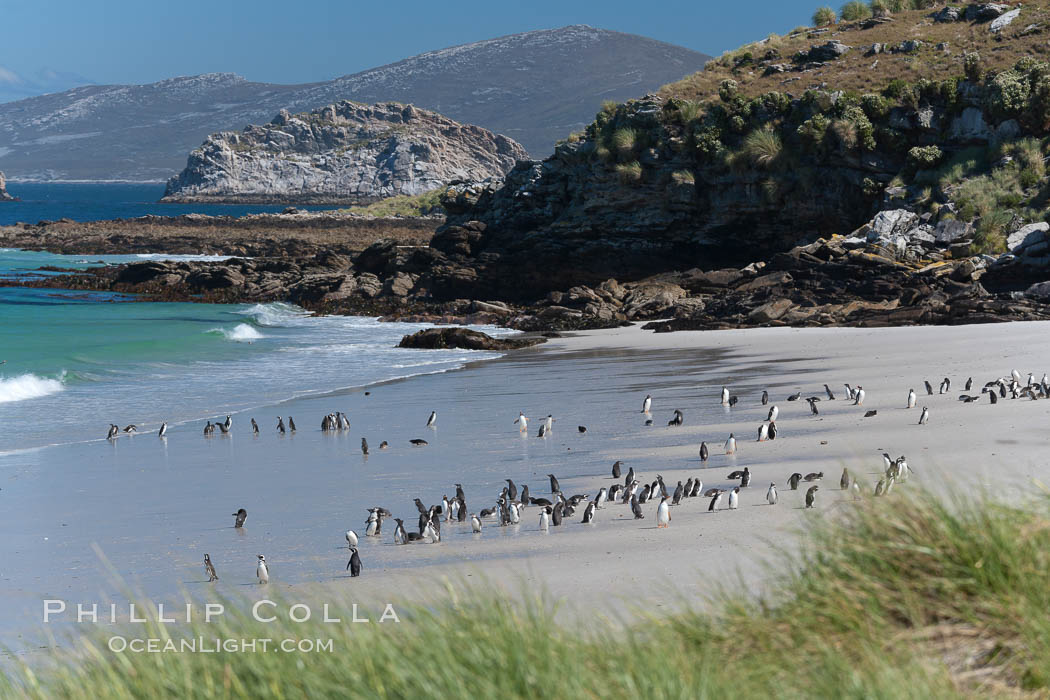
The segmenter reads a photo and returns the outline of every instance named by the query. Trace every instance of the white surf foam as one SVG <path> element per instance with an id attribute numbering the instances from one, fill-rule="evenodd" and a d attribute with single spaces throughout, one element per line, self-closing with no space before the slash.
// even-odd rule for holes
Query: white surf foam
<path id="1" fill-rule="evenodd" d="M 209 331 L 211 333 L 220 333 L 227 339 L 236 342 L 250 342 L 266 337 L 250 325 L 242 322 L 231 329 L 223 328 L 216 328 Z"/>
<path id="2" fill-rule="evenodd" d="M 274 327 L 286 326 L 303 318 L 311 316 L 311 313 L 291 304 L 276 302 L 264 304 L 256 304 L 237 312 L 242 315 L 251 316 L 260 325 Z"/>
<path id="3" fill-rule="evenodd" d="M 0 377 L 0 403 L 15 402 L 45 396 L 62 391 L 64 387 L 61 379 L 42 377 L 29 373 L 13 377 Z"/>

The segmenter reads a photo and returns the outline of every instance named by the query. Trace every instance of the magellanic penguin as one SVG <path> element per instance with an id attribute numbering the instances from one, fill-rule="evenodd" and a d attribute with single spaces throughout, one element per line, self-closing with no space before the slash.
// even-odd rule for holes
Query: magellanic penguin
<path id="1" fill-rule="evenodd" d="M 739 496 L 740 487 L 735 487 L 729 494 L 729 499 L 728 508 L 732 510 L 737 509 Z"/>
<path id="2" fill-rule="evenodd" d="M 846 391 L 847 399 L 851 401 L 855 398 L 854 395 L 854 391 L 851 386 L 847 382 L 844 385 Z"/>
<path id="3" fill-rule="evenodd" d="M 668 421 L 668 426 L 677 427 L 682 425 L 684 421 L 684 418 L 682 413 L 679 409 L 675 409 L 672 420 Z"/>
<path id="4" fill-rule="evenodd" d="M 916 394 L 914 389 L 909 389 L 906 408 L 910 409 L 915 407 L 916 403 Z"/>
<path id="5" fill-rule="evenodd" d="M 232 514 L 235 518 L 235 523 L 234 527 L 239 528 L 243 527 L 247 516 L 247 510 L 241 507 L 238 511 Z"/>
<path id="6" fill-rule="evenodd" d="M 394 518 L 397 524 L 394 533 L 394 543 L 398 545 L 403 545 L 408 543 L 408 538 L 404 526 L 403 520 L 399 518 Z"/>
<path id="7" fill-rule="evenodd" d="M 621 478 L 621 470 L 622 462 L 618 460 L 612 465 L 612 478 L 617 479 Z"/>
<path id="8" fill-rule="evenodd" d="M 638 496 L 632 496 L 630 502 L 631 509 L 635 520 L 644 519 L 644 514 L 641 508 L 640 502 Z"/>
<path id="9" fill-rule="evenodd" d="M 288 418 L 288 428 L 292 433 L 296 432 L 296 428 L 294 420 L 291 415 Z"/>
<path id="10" fill-rule="evenodd" d="M 789 486 L 791 490 L 797 490 L 799 482 L 802 480 L 802 474 L 796 472 L 791 475 L 788 480 Z"/>
<path id="11" fill-rule="evenodd" d="M 286 431 L 285 425 L 282 417 L 278 415 L 278 422 L 277 429 L 280 434 L 285 435 Z"/>
<path id="12" fill-rule="evenodd" d="M 351 529 L 346 531 L 345 536 L 346 540 L 348 544 L 348 548 L 352 549 L 358 545 L 358 536 L 354 530 Z"/>
<path id="13" fill-rule="evenodd" d="M 471 520 L 472 532 L 476 533 L 480 533 L 482 529 L 482 523 L 476 514 L 471 513 Z"/>
<path id="14" fill-rule="evenodd" d="M 824 384 L 824 387 L 829 401 L 830 400 L 835 400 L 835 397 L 828 384 Z"/>
<path id="15" fill-rule="evenodd" d="M 770 422 L 768 425 L 768 436 L 769 440 L 775 440 L 778 434 L 778 430 L 776 422 Z"/>
<path id="16" fill-rule="evenodd" d="M 219 580 L 219 578 L 213 565 L 210 559 L 209 554 L 205 553 L 204 556 L 204 562 L 206 573 L 209 577 L 208 581 L 213 582 Z"/>
<path id="17" fill-rule="evenodd" d="M 791 402 L 799 400 L 801 397 L 801 392 L 797 392 L 794 394 L 790 395 L 787 397 L 787 401 Z"/>
<path id="18" fill-rule="evenodd" d="M 698 477 L 694 481 L 692 489 L 690 493 L 690 497 L 697 497 L 701 495 L 703 491 L 703 484 L 702 480 Z"/>
<path id="19" fill-rule="evenodd" d="M 587 506 L 584 513 L 582 520 L 582 524 L 592 524 L 596 508 L 596 501 L 590 501 Z"/>
<path id="20" fill-rule="evenodd" d="M 259 584 L 267 584 L 269 581 L 269 573 L 267 563 L 264 555 L 261 554 L 257 555 L 258 561 L 256 574 L 258 579 Z"/>
<path id="21" fill-rule="evenodd" d="M 116 438 L 119 432 L 119 427 L 114 424 L 110 424 L 110 428 L 109 428 L 106 440 L 112 440 Z"/>
<path id="22" fill-rule="evenodd" d="M 817 407 L 815 397 L 807 398 L 807 401 L 810 407 L 812 415 L 819 415 L 819 411 Z"/>
<path id="23" fill-rule="evenodd" d="M 137 431 L 137 426 L 134 424 L 128 424 L 123 430 L 124 433 L 134 435 Z"/>
<path id="24" fill-rule="evenodd" d="M 769 505 L 776 505 L 778 502 L 778 496 L 776 488 L 775 483 L 771 482 L 766 495 L 766 500 Z"/>
<path id="25" fill-rule="evenodd" d="M 669 499 L 663 496 L 657 510 L 657 528 L 667 528 L 671 519 L 669 504 Z"/>
<path id="26" fill-rule="evenodd" d="M 366 528 L 365 535 L 371 537 L 377 536 L 379 527 L 379 517 L 377 511 L 374 509 L 370 509 L 368 518 L 365 525 Z"/>
<path id="27" fill-rule="evenodd" d="M 724 446 L 726 455 L 735 454 L 736 450 L 736 442 L 735 437 L 733 433 L 731 433 Z"/>
<path id="28" fill-rule="evenodd" d="M 361 442 L 361 446 L 362 454 L 366 456 L 369 454 L 369 448 L 366 437 L 362 437 Z"/>
<path id="29" fill-rule="evenodd" d="M 651 395 L 647 394 L 644 400 L 643 399 L 643 404 L 641 413 L 645 414 L 649 414 L 651 409 L 652 401 Z"/>
<path id="30" fill-rule="evenodd" d="M 706 442 L 702 442 L 699 451 L 700 461 L 704 462 L 708 461 L 709 451 Z"/>
<path id="31" fill-rule="evenodd" d="M 252 428 L 253 434 L 254 434 L 258 435 L 260 431 L 257 423 L 255 419 L 251 417 L 250 421 Z"/>
<path id="32" fill-rule="evenodd" d="M 918 422 L 919 425 L 924 425 L 928 423 L 929 417 L 929 409 L 924 406 Z"/>
<path id="33" fill-rule="evenodd" d="M 351 556 L 349 562 L 348 560 L 347 568 L 350 572 L 351 577 L 356 577 L 360 576 L 361 568 L 361 562 L 357 547 L 351 547 Z"/>
<path id="34" fill-rule="evenodd" d="M 972 381 L 972 377 L 969 377 L 966 382 L 965 385 L 964 390 L 968 392 L 969 391 L 971 390 L 973 379 Z"/>
<path id="35" fill-rule="evenodd" d="M 684 488 L 683 484 L 680 479 L 678 482 L 672 498 L 672 505 L 679 505 L 684 494 Z"/>
<path id="36" fill-rule="evenodd" d="M 432 411 L 426 423 L 426 427 L 429 428 L 434 427 L 436 423 L 436 411 Z"/>
<path id="37" fill-rule="evenodd" d="M 552 494 L 559 493 L 560 491 L 560 486 L 558 481 L 554 474 L 551 473 L 546 475 L 550 478 L 550 489 Z"/>
<path id="38" fill-rule="evenodd" d="M 594 501 L 596 507 L 601 508 L 605 504 L 608 499 L 608 489 L 604 486 L 600 488 L 598 493 Z"/>
<path id="39" fill-rule="evenodd" d="M 805 497 L 805 508 L 813 508 L 815 501 L 815 494 L 819 489 L 819 485 L 814 485 L 807 490 Z"/>
<path id="40" fill-rule="evenodd" d="M 933 395 L 933 390 L 932 386 L 928 380 L 924 380 L 924 384 L 928 395 Z"/>

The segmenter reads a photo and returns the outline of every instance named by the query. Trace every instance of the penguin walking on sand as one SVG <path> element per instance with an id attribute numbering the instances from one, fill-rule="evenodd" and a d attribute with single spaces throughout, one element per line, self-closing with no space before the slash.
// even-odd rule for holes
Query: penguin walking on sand
<path id="1" fill-rule="evenodd" d="M 778 430 L 776 422 L 771 422 L 768 426 L 768 436 L 769 440 L 775 440 L 778 434 Z"/>
<path id="2" fill-rule="evenodd" d="M 373 508 L 374 509 L 369 509 L 369 515 L 365 525 L 366 529 L 364 534 L 369 537 L 374 537 L 379 535 L 380 531 L 380 522 L 377 510 Z"/>
<path id="3" fill-rule="evenodd" d="M 761 404 L 764 406 L 768 404 L 769 397 L 768 396 L 768 392 L 767 390 L 763 390 L 761 397 Z"/>
<path id="4" fill-rule="evenodd" d="M 168 425 L 166 422 L 163 422 L 160 428 L 158 433 L 158 437 L 163 438 L 166 436 Z"/>
<path id="5" fill-rule="evenodd" d="M 933 395 L 933 390 L 932 386 L 928 380 L 924 380 L 924 384 L 928 395 Z"/>
<path id="6" fill-rule="evenodd" d="M 632 495 L 630 502 L 631 509 L 635 520 L 644 519 L 644 514 L 641 508 L 641 504 L 639 499 L 637 495 Z"/>
<path id="7" fill-rule="evenodd" d="M 608 499 L 608 489 L 604 486 L 600 488 L 598 493 L 594 501 L 596 507 L 601 509 Z"/>
<path id="8" fill-rule="evenodd" d="M 803 475 L 797 472 L 790 475 L 788 483 L 791 490 L 797 490 L 799 482 L 803 479 Z"/>
<path id="9" fill-rule="evenodd" d="M 233 514 L 232 514 L 235 519 L 235 528 L 242 528 L 246 520 L 247 512 L 245 508 L 241 508 Z"/>
<path id="10" fill-rule="evenodd" d="M 854 405 L 858 406 L 862 406 L 865 396 L 865 392 L 862 386 L 858 385 L 857 389 L 854 396 Z"/>
<path id="11" fill-rule="evenodd" d="M 779 409 L 775 404 L 769 409 L 766 420 L 771 422 L 776 420 L 779 414 Z"/>
<path id="12" fill-rule="evenodd" d="M 556 494 L 560 492 L 560 485 L 557 479 L 553 473 L 547 475 L 550 480 L 550 488 L 552 494 Z"/>
<path id="13" fill-rule="evenodd" d="M 204 562 L 206 573 L 209 577 L 208 582 L 213 582 L 219 580 L 219 578 L 213 565 L 210 559 L 209 554 L 205 553 L 204 556 Z"/>
<path id="14" fill-rule="evenodd" d="M 730 396 L 728 388 L 722 385 L 721 392 L 721 405 L 728 405 Z"/>
<path id="15" fill-rule="evenodd" d="M 270 577 L 267 563 L 264 555 L 260 554 L 257 555 L 258 561 L 256 574 L 259 584 L 268 584 Z"/>
<path id="16" fill-rule="evenodd" d="M 819 489 L 819 485 L 814 485 L 807 490 L 805 497 L 805 508 L 809 509 L 814 507 L 815 501 L 815 497 L 816 493 Z"/>
<path id="17" fill-rule="evenodd" d="M 644 400 L 643 399 L 643 404 L 641 413 L 645 414 L 649 414 L 651 409 L 652 401 L 651 395 L 647 394 Z"/>
<path id="18" fill-rule="evenodd" d="M 806 399 L 808 403 L 811 410 L 812 415 L 819 415 L 819 411 L 817 407 L 817 402 L 819 399 L 815 397 L 811 397 Z"/>
<path id="19" fill-rule="evenodd" d="M 596 501 L 590 501 L 585 509 L 585 511 L 581 523 L 584 524 L 592 524 L 596 508 Z"/>
<path id="20" fill-rule="evenodd" d="M 689 494 L 690 497 L 697 497 L 701 495 L 703 491 L 703 483 L 700 478 L 696 478 L 694 482 L 691 490 Z"/>
<path id="21" fill-rule="evenodd" d="M 251 417 L 250 421 L 252 428 L 252 430 L 253 434 L 258 435 L 260 431 L 257 423 L 255 419 Z"/>
<path id="22" fill-rule="evenodd" d="M 537 437 L 542 438 L 544 438 L 546 434 L 546 428 L 545 424 L 541 424 L 538 431 Z"/>
<path id="23" fill-rule="evenodd" d="M 351 556 L 346 567 L 350 572 L 351 577 L 356 577 L 360 576 L 361 568 L 361 562 L 357 547 L 351 547 Z"/>
<path id="24" fill-rule="evenodd" d="M 965 391 L 970 391 L 972 386 L 972 381 L 973 383 L 972 377 L 969 377 L 966 382 L 964 388 Z"/>
<path id="25" fill-rule="evenodd" d="M 835 397 L 828 384 L 824 384 L 824 387 L 829 401 L 830 400 L 835 400 Z"/>
<path id="26" fill-rule="evenodd" d="M 673 417 L 668 423 L 668 427 L 669 426 L 677 427 L 682 425 L 684 421 L 683 414 L 679 409 L 675 409 Z"/>
<path id="27" fill-rule="evenodd" d="M 929 409 L 924 406 L 918 422 L 919 425 L 924 425 L 928 423 L 929 417 Z"/>
<path id="28" fill-rule="evenodd" d="M 759 442 L 768 441 L 768 425 L 765 423 L 763 423 L 758 430 L 758 434 L 757 441 Z"/>
<path id="29" fill-rule="evenodd" d="M 621 470 L 622 462 L 618 459 L 612 466 L 612 478 L 617 479 L 621 478 Z"/>
<path id="30" fill-rule="evenodd" d="M 728 509 L 733 510 L 738 509 L 738 503 L 740 487 L 738 486 L 733 489 L 729 494 Z"/>
<path id="31" fill-rule="evenodd" d="M 435 426 L 436 422 L 436 411 L 432 411 L 426 423 L 426 428 L 431 428 Z"/>
<path id="32" fill-rule="evenodd" d="M 657 528 L 667 528 L 671 519 L 670 511 L 668 502 L 670 499 L 663 497 L 657 509 Z"/>
<path id="33" fill-rule="evenodd" d="M 724 446 L 725 448 L 725 453 L 728 455 L 735 454 L 736 450 L 736 441 L 735 437 L 733 433 L 731 433 Z"/>
<path id="34" fill-rule="evenodd" d="M 549 531 L 550 513 L 550 507 L 545 507 L 541 509 L 539 524 L 539 529 L 542 531 Z"/>
<path id="35" fill-rule="evenodd" d="M 715 494 L 712 497 L 708 508 L 708 512 L 712 512 L 716 511 L 719 507 L 721 503 L 723 493 L 721 490 L 717 490 Z"/>
<path id="36" fill-rule="evenodd" d="M 946 377 L 940 382 L 938 393 L 943 394 L 950 390 L 950 379 Z M 1029 379 L 1031 382 L 1031 375 L 1029 375 Z"/>
<path id="37" fill-rule="evenodd" d="M 682 498 L 685 492 L 683 484 L 681 480 L 679 480 L 676 488 L 673 495 L 671 504 L 676 506 L 680 504 Z M 691 488 L 691 482 L 690 485 Z"/>
<path id="38" fill-rule="evenodd" d="M 771 482 L 766 495 L 766 500 L 769 505 L 776 505 L 778 502 L 778 494 L 775 485 L 775 483 Z"/>
<path id="39" fill-rule="evenodd" d="M 914 389 L 909 389 L 906 408 L 911 409 L 915 407 L 917 398 Z"/>

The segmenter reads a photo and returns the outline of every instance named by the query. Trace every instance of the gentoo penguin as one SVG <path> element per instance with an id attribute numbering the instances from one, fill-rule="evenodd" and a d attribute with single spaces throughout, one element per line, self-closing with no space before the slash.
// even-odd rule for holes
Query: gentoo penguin
<path id="1" fill-rule="evenodd" d="M 673 495 L 672 500 L 672 505 L 679 505 L 683 496 L 684 492 L 683 482 L 679 480 L 676 488 Z"/>
<path id="2" fill-rule="evenodd" d="M 347 568 L 350 572 L 351 577 L 356 577 L 360 576 L 361 568 L 361 562 L 357 547 L 351 547 L 351 556 L 349 562 L 348 560 Z"/>
<path id="3" fill-rule="evenodd" d="M 698 497 L 702 493 L 703 487 L 703 483 L 700 478 L 696 478 L 693 484 L 692 489 L 690 493 L 690 497 Z"/>
<path id="4" fill-rule="evenodd" d="M 854 405 L 860 406 L 864 404 L 863 403 L 865 396 L 865 392 L 862 386 L 858 385 L 857 389 L 855 393 L 854 401 Z"/>
<path id="5" fill-rule="evenodd" d="M 806 399 L 813 415 L 819 415 L 819 411 L 816 404 L 818 399 L 812 397 L 807 399 Z"/>
<path id="6" fill-rule="evenodd" d="M 483 508 L 479 513 L 479 518 L 484 518 L 489 517 L 495 513 L 496 509 L 494 508 Z"/>
<path id="7" fill-rule="evenodd" d="M 517 500 L 518 492 L 518 488 L 511 479 L 506 479 L 508 486 L 508 496 L 511 501 Z"/>
<path id="8" fill-rule="evenodd" d="M 682 498 L 689 498 L 691 495 L 694 483 L 694 478 L 690 477 L 686 482 L 683 491 Z"/>
<path id="9" fill-rule="evenodd" d="M 835 400 L 835 397 L 828 384 L 824 384 L 824 387 L 829 401 L 830 400 Z"/>
<path id="10" fill-rule="evenodd" d="M 1014 381 L 1019 383 L 1021 380 L 1021 376 L 1018 370 L 1014 369 L 1013 371 L 1012 369 L 1011 375 Z"/>
<path id="11" fill-rule="evenodd" d="M 668 423 L 668 426 L 672 426 L 677 427 L 683 425 L 683 415 L 681 411 L 677 409 L 675 409 L 673 417 Z"/>
<path id="12" fill-rule="evenodd" d="M 607 500 L 611 503 L 616 503 L 616 498 L 617 500 L 619 490 L 623 488 L 620 484 L 614 484 L 609 490 Z"/>
<path id="13" fill-rule="evenodd" d="M 966 391 L 970 391 L 972 386 L 972 377 L 969 377 L 966 382 L 965 385 L 964 390 Z"/>
<path id="14" fill-rule="evenodd" d="M 608 499 L 608 491 L 606 487 L 601 487 L 594 501 L 596 507 L 601 508 Z"/>
<path id="15" fill-rule="evenodd" d="M 432 411 L 426 423 L 426 427 L 429 428 L 434 427 L 436 423 L 436 411 Z"/>
<path id="16" fill-rule="evenodd" d="M 757 441 L 760 442 L 768 440 L 768 425 L 765 423 L 763 423 L 758 430 L 758 434 Z"/>
<path id="17" fill-rule="evenodd" d="M 269 581 L 269 573 L 267 563 L 264 555 L 259 554 L 256 574 L 258 579 L 259 584 L 267 584 Z"/>
<path id="18" fill-rule="evenodd" d="M 647 394 L 643 401 L 642 412 L 644 414 L 649 414 L 651 408 L 652 402 L 651 395 Z"/>
<path id="19" fill-rule="evenodd" d="M 809 473 L 805 475 L 804 480 L 810 482 L 820 480 L 823 478 L 823 472 Z"/>
<path id="20" fill-rule="evenodd" d="M 541 424 L 538 431 L 537 437 L 542 438 L 544 438 L 546 434 L 546 428 L 545 424 Z"/>
<path id="21" fill-rule="evenodd" d="M 768 428 L 768 436 L 770 440 L 775 440 L 777 436 L 778 432 L 776 422 L 770 422 Z"/>
<path id="22" fill-rule="evenodd" d="M 713 496 L 709 504 L 708 512 L 712 512 L 717 510 L 720 505 L 722 497 L 723 492 L 719 489 Z"/>
<path id="23" fill-rule="evenodd" d="M 814 485 L 807 490 L 805 497 L 805 508 L 813 508 L 815 501 L 815 494 L 819 489 L 819 485 Z"/>
<path id="24" fill-rule="evenodd" d="M 545 427 L 548 434 L 552 433 L 553 424 L 554 420 L 551 414 L 548 414 L 545 420 Z"/>
<path id="25" fill-rule="evenodd" d="M 699 451 L 700 460 L 703 462 L 707 462 L 709 455 L 709 451 L 706 442 L 702 442 Z"/>
<path id="26" fill-rule="evenodd" d="M 929 417 L 929 412 L 928 408 L 924 406 L 918 422 L 919 425 L 924 425 L 928 423 Z"/>
<path id="27" fill-rule="evenodd" d="M 520 520 L 520 513 L 518 504 L 510 501 L 508 509 L 510 521 L 511 524 L 519 524 Z"/>
<path id="28" fill-rule="evenodd" d="M 612 478 L 617 479 L 621 478 L 621 470 L 622 462 L 618 460 L 612 465 Z"/>
<path id="29" fill-rule="evenodd" d="M 296 432 L 296 427 L 294 421 L 294 419 L 290 416 L 289 415 L 288 424 L 288 428 L 292 433 Z"/>
<path id="30" fill-rule="evenodd" d="M 915 407 L 916 403 L 916 394 L 914 389 L 909 389 L 906 408 L 911 409 Z"/>
<path id="31" fill-rule="evenodd" d="M 659 505 L 657 511 L 657 528 L 668 528 L 671 517 L 668 503 L 669 499 L 665 497 L 663 497 Z"/>
<path id="32" fill-rule="evenodd" d="M 345 534 L 346 541 L 348 542 L 348 548 L 355 548 L 358 544 L 358 537 L 357 533 L 353 529 L 348 529 Z"/>
<path id="33" fill-rule="evenodd" d="M 208 581 L 213 582 L 219 580 L 219 578 L 211 561 L 209 554 L 206 553 L 204 556 L 204 562 L 206 573 L 209 577 Z"/>
<path id="34" fill-rule="evenodd" d="M 158 437 L 162 438 L 165 437 L 167 431 L 167 427 L 168 427 L 166 422 L 163 422 L 160 428 L 158 433 Z"/>
<path id="35" fill-rule="evenodd" d="M 348 417 L 343 413 L 339 413 L 340 424 L 343 429 L 348 430 L 350 429 L 350 423 Z"/>
<path id="36" fill-rule="evenodd" d="M 744 470 L 735 470 L 728 475 L 726 479 L 734 480 L 742 478 L 744 474 Z"/>
<path id="37" fill-rule="evenodd" d="M 661 497 L 665 498 L 669 496 L 669 494 L 666 486 L 661 475 L 657 475 L 656 485 L 658 485 Z M 655 486 L 654 491 L 655 493 Z"/>
<path id="38" fill-rule="evenodd" d="M 635 479 L 635 473 L 633 467 L 630 467 L 628 472 L 625 478 L 625 482 L 624 484 L 625 488 L 629 488 Z"/>
<path id="39" fill-rule="evenodd" d="M 739 493 L 740 487 L 735 487 L 729 494 L 729 499 L 728 508 L 732 510 L 733 509 L 737 509 L 738 505 Z"/>
<path id="40" fill-rule="evenodd" d="M 394 532 L 394 543 L 398 545 L 407 544 L 408 540 L 407 534 L 404 527 L 403 520 L 399 518 L 395 518 L 397 525 Z"/>
<path id="41" fill-rule="evenodd" d="M 779 414 L 779 408 L 774 404 L 769 410 L 767 416 L 767 421 L 775 421 Z"/>
<path id="42" fill-rule="evenodd" d="M 593 518 L 595 513 L 596 507 L 596 501 L 590 501 L 587 506 L 584 513 L 581 523 L 584 524 L 589 524 L 593 523 Z"/>
<path id="43" fill-rule="evenodd" d="M 844 386 L 846 390 L 847 400 L 854 400 L 854 391 L 850 385 L 847 382 Z"/>
<path id="44" fill-rule="evenodd" d="M 560 492 L 560 486 L 558 481 L 554 474 L 550 473 L 552 474 L 547 474 L 550 480 L 550 488 L 552 494 Z"/>
<path id="45" fill-rule="evenodd" d="M 203 435 L 207 437 L 212 434 L 214 428 L 213 424 L 209 421 L 207 421 L 206 425 L 203 429 Z"/>
<path id="46" fill-rule="evenodd" d="M 938 393 L 943 394 L 949 390 L 950 386 L 950 381 L 947 377 L 942 380 L 939 386 Z M 1029 378 L 1031 381 L 1031 374 Z"/>
<path id="47" fill-rule="evenodd" d="M 230 430 L 232 426 L 232 419 L 231 415 L 227 415 L 225 420 L 222 425 L 224 425 L 226 429 L 226 432 Z"/>
<path id="48" fill-rule="evenodd" d="M 766 500 L 769 505 L 776 505 L 778 502 L 778 496 L 776 488 L 775 483 L 771 482 L 766 495 Z"/>
<path id="49" fill-rule="evenodd" d="M 366 528 L 365 535 L 371 537 L 377 536 L 379 533 L 379 516 L 375 509 L 370 509 L 368 518 L 366 521 Z"/>
<path id="50" fill-rule="evenodd" d="M 642 488 L 640 492 L 637 496 L 639 503 L 644 504 L 648 501 L 652 493 L 651 485 L 646 484 L 642 486 Z"/>
<path id="51" fill-rule="evenodd" d="M 123 430 L 124 433 L 129 434 L 133 434 L 137 432 L 137 426 L 134 424 L 128 424 Z"/>
<path id="52" fill-rule="evenodd" d="M 730 397 L 728 405 L 731 407 L 735 406 L 738 402 L 738 396 L 734 395 Z"/>
<path id="53" fill-rule="evenodd" d="M 278 416 L 278 422 L 277 429 L 280 434 L 285 434 L 286 430 L 284 422 L 282 417 Z"/>
<path id="54" fill-rule="evenodd" d="M 630 502 L 631 509 L 635 520 L 644 519 L 644 514 L 641 508 L 640 501 L 637 496 L 632 496 Z"/>
<path id="55" fill-rule="evenodd" d="M 539 524 L 539 529 L 542 531 L 548 531 L 549 527 L 550 515 L 550 507 L 545 507 L 541 509 Z"/>
<path id="56" fill-rule="evenodd" d="M 258 425 L 255 419 L 251 417 L 250 421 L 252 428 L 253 434 L 259 434 L 260 430 Z"/>
<path id="57" fill-rule="evenodd" d="M 768 392 L 767 390 L 763 390 L 761 398 L 761 403 L 763 406 L 768 404 Z"/>
<path id="58" fill-rule="evenodd" d="M 247 515 L 247 510 L 241 507 L 238 511 L 231 515 L 236 518 L 234 528 L 242 528 L 245 522 Z"/>
<path id="59" fill-rule="evenodd" d="M 380 450 L 384 450 L 388 448 L 389 446 L 388 442 L 384 440 L 380 443 L 379 448 Z"/>
<path id="60" fill-rule="evenodd" d="M 551 516 L 551 524 L 554 526 L 560 526 L 562 521 L 563 513 L 563 505 L 559 502 L 552 507 Z"/>
<path id="61" fill-rule="evenodd" d="M 797 392 L 794 394 L 790 395 L 787 397 L 787 401 L 791 402 L 799 400 L 801 397 L 801 392 Z"/>
<path id="62" fill-rule="evenodd" d="M 728 405 L 729 397 L 729 391 L 726 386 L 722 386 L 721 393 L 721 405 Z"/>
<path id="63" fill-rule="evenodd" d="M 736 448 L 736 442 L 735 437 L 733 433 L 731 433 L 724 446 L 726 455 L 735 454 Z"/>
<path id="64" fill-rule="evenodd" d="M 107 436 L 107 440 L 112 440 L 116 438 L 118 434 L 119 430 L 118 426 L 114 424 L 110 424 L 110 428 L 109 428 Z"/>
<path id="65" fill-rule="evenodd" d="M 749 487 L 750 482 L 751 478 L 751 474 L 748 468 L 746 466 L 742 473 L 740 487 Z"/>
<path id="66" fill-rule="evenodd" d="M 482 523 L 476 514 L 471 513 L 471 520 L 472 532 L 476 533 L 480 533 L 482 529 Z"/>
<path id="67" fill-rule="evenodd" d="M 528 427 L 528 421 L 526 417 L 523 412 L 519 412 L 519 417 L 513 422 L 519 425 L 519 433 L 527 433 Z"/>
<path id="68" fill-rule="evenodd" d="M 414 446 L 419 447 L 425 446 L 429 444 L 426 440 L 420 439 L 412 439 L 408 442 Z"/>
<path id="69" fill-rule="evenodd" d="M 369 453 L 369 449 L 368 444 L 366 438 L 362 437 L 361 442 L 361 448 L 363 455 L 367 456 Z"/>
<path id="70" fill-rule="evenodd" d="M 847 468 L 844 468 L 842 474 L 840 478 L 840 488 L 843 490 L 847 490 L 849 487 L 851 481 L 849 473 Z"/>
<path id="71" fill-rule="evenodd" d="M 788 483 L 791 490 L 797 490 L 799 482 L 802 480 L 802 474 L 796 472 L 791 475 L 788 480 Z"/>

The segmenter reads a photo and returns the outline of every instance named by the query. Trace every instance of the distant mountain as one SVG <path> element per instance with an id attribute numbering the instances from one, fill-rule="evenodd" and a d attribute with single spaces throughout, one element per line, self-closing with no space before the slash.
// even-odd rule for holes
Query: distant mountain
<path id="1" fill-rule="evenodd" d="M 46 69 L 39 71 L 35 76 L 29 77 L 21 75 L 3 66 L 0 66 L 0 103 L 21 100 L 29 97 L 68 90 L 78 86 L 93 84 L 92 80 L 71 72 L 62 72 Z"/>
<path id="2" fill-rule="evenodd" d="M 187 155 L 211 134 L 269 121 L 281 108 L 300 113 L 345 99 L 366 103 L 398 101 L 437 111 L 459 122 L 475 124 L 513 138 L 538 158 L 548 154 L 556 140 L 590 122 L 604 100 L 621 100 L 641 94 L 700 69 L 710 57 L 694 51 L 639 36 L 581 26 L 535 31 L 429 52 L 399 62 L 325 82 L 300 85 L 280 85 L 250 82 L 234 74 L 210 74 L 170 79 L 148 85 L 88 86 L 0 105 L 0 166 L 12 180 L 165 180 L 185 167 Z"/>

